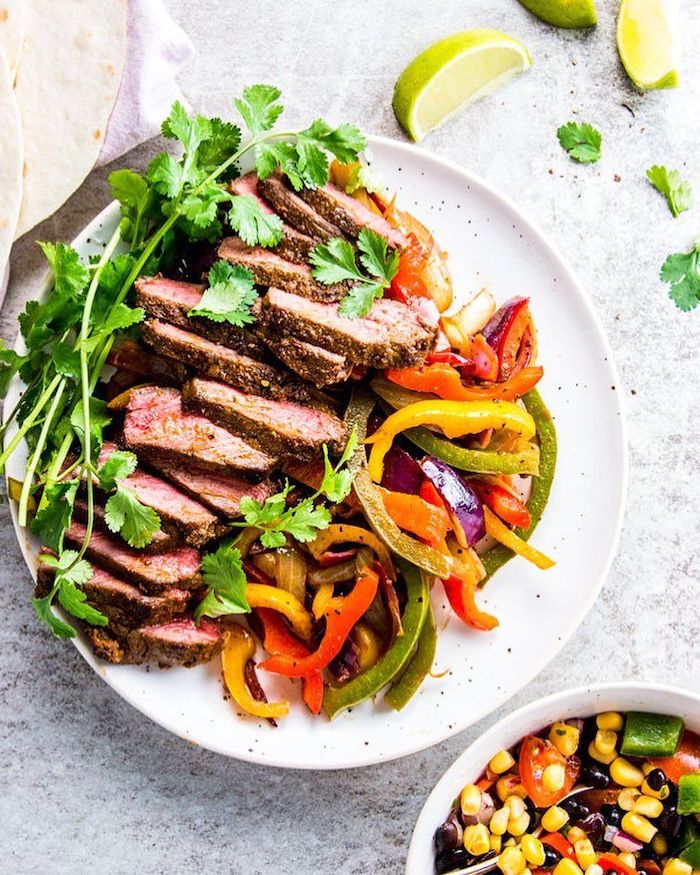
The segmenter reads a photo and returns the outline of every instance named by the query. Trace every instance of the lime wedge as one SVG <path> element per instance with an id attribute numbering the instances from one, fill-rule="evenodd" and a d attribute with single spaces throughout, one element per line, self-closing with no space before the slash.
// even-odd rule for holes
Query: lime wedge
<path id="1" fill-rule="evenodd" d="M 491 94 L 515 76 L 531 66 L 532 60 L 525 46 L 516 39 L 494 30 L 476 29 L 455 34 L 437 42 L 418 55 L 401 74 L 395 86 L 392 104 L 399 124 L 414 141 L 419 141 L 430 131 L 439 126 L 465 106 L 483 96 Z"/>
<path id="2" fill-rule="evenodd" d="M 674 65 L 674 42 L 665 6 L 664 0 L 622 0 L 617 27 L 617 44 L 621 61 L 630 78 L 637 87 L 643 90 L 676 87 L 679 83 L 679 77 Z"/>
<path id="3" fill-rule="evenodd" d="M 598 22 L 594 0 L 520 0 L 521 5 L 542 20 L 552 25 L 563 28 L 576 28 L 593 26 Z"/>

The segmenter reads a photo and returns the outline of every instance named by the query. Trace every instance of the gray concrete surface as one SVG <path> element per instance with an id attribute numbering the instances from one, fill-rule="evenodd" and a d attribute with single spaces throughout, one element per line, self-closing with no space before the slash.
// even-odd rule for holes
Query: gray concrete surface
<path id="1" fill-rule="evenodd" d="M 697 411 L 700 315 L 677 312 L 656 276 L 667 253 L 687 249 L 700 230 L 700 52 L 700 5 L 686 1 L 682 34 L 682 89 L 640 96 L 627 81 L 614 49 L 614 0 L 599 0 L 601 24 L 592 32 L 560 32 L 533 19 L 515 0 L 269 1 L 168 0 L 174 15 L 194 40 L 199 55 L 181 79 L 187 95 L 200 110 L 230 115 L 231 99 L 246 82 L 271 81 L 284 89 L 290 122 L 305 122 L 313 115 L 357 122 L 364 130 L 401 137 L 389 105 L 393 84 L 402 67 L 425 45 L 453 31 L 478 26 L 496 27 L 524 39 L 535 59 L 535 68 L 507 89 L 473 108 L 424 142 L 428 148 L 459 161 L 507 193 L 549 233 L 580 274 L 608 331 L 623 378 L 631 447 L 631 484 L 620 550 L 603 593 L 571 643 L 536 680 L 505 706 L 500 713 L 554 690 L 591 681 L 645 678 L 700 689 L 699 415 Z M 229 761 L 179 741 L 126 705 L 87 668 L 73 647 L 54 641 L 35 621 L 28 599 L 29 580 L 4 507 L 0 508 L 0 608 L 3 618 L 0 663 L 0 871 L 7 873 L 329 873 L 400 872 L 416 815 L 431 787 L 454 758 L 496 715 L 436 748 L 390 765 L 344 773 L 289 773 Z M 0 323 L 1 336 L 14 340 L 17 312 L 42 270 L 33 239 L 70 239 L 108 200 L 105 169 L 94 173 L 63 209 L 17 245 L 12 261 L 13 281 Z M 695 183 L 697 207 L 675 220 L 644 178 L 644 169 L 656 162 L 679 168 Z M 604 156 L 595 167 L 575 166 L 557 146 L 555 128 L 569 119 L 589 120 L 604 133 Z M 141 167 L 158 146 L 150 143 L 129 157 L 130 164 Z"/>

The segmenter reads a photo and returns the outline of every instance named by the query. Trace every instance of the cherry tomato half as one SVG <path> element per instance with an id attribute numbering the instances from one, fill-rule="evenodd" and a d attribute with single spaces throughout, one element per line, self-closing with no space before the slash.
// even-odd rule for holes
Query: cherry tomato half
<path id="1" fill-rule="evenodd" d="M 686 730 L 683 735 L 677 752 L 672 757 L 654 758 L 650 760 L 655 766 L 662 769 L 668 779 L 677 784 L 681 776 L 700 771 L 700 736 L 690 731 Z"/>
<path id="2" fill-rule="evenodd" d="M 519 761 L 519 769 L 520 777 L 528 795 L 537 807 L 549 807 L 554 805 L 570 792 L 574 785 L 580 771 L 580 762 L 577 757 L 566 758 L 548 741 L 535 736 L 529 736 L 522 742 Z M 545 768 L 553 764 L 559 764 L 565 767 L 565 779 L 563 787 L 557 791 L 549 791 L 543 786 L 542 777 Z"/>

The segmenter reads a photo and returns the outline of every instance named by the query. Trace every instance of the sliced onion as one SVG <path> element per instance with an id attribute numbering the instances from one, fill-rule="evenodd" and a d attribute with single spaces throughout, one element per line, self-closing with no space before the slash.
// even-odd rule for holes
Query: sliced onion
<path id="1" fill-rule="evenodd" d="M 619 832 L 619 830 L 617 827 L 607 824 L 602 838 L 605 842 L 612 843 L 615 838 Z"/>
<path id="2" fill-rule="evenodd" d="M 497 352 L 500 352 L 504 339 L 515 317 L 522 307 L 527 305 L 529 299 L 519 296 L 508 301 L 499 308 L 493 315 L 485 326 L 482 333 L 489 346 Z"/>
<path id="3" fill-rule="evenodd" d="M 624 832 L 618 831 L 612 840 L 612 844 L 620 850 L 624 852 L 631 852 L 633 853 L 642 849 L 643 843 Z"/>
<path id="4" fill-rule="evenodd" d="M 305 599 L 306 591 L 307 565 L 305 556 L 298 548 L 289 546 L 281 548 L 276 551 L 276 569 L 275 576 L 278 587 L 289 592 L 303 604 Z"/>
<path id="5" fill-rule="evenodd" d="M 384 462 L 384 470 L 381 482 L 382 486 L 392 491 L 413 494 L 418 494 L 425 479 L 425 475 L 420 466 L 410 455 L 398 446 L 394 444 L 386 455 Z"/>
<path id="6" fill-rule="evenodd" d="M 460 546 L 471 547 L 485 536 L 486 532 L 483 506 L 474 492 L 460 476 L 447 464 L 433 457 L 425 457 L 420 464 L 423 473 L 431 481 L 446 504 L 456 523 L 456 534 L 459 542 L 461 531 L 465 541 Z"/>
<path id="7" fill-rule="evenodd" d="M 568 720 L 567 719 L 566 724 L 576 729 L 581 733 L 583 730 L 584 724 L 584 720 L 580 718 L 572 718 Z"/>
<path id="8" fill-rule="evenodd" d="M 309 571 L 308 576 L 308 582 L 314 589 L 326 584 L 334 584 L 354 579 L 356 572 L 356 562 L 354 557 L 342 563 L 322 568 L 314 568 Z"/>
<path id="9" fill-rule="evenodd" d="M 473 825 L 479 823 L 488 825 L 496 809 L 494 801 L 491 795 L 486 792 L 482 792 L 481 799 L 481 805 L 479 811 L 476 815 L 467 816 L 463 816 L 465 825 Z"/>

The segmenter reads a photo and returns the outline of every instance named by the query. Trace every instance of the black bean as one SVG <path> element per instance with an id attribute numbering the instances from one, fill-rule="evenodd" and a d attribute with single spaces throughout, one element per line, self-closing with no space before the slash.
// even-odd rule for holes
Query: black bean
<path id="1" fill-rule="evenodd" d="M 618 806 L 610 804 L 601 805 L 600 812 L 608 825 L 618 828 L 620 828 L 623 815 L 622 811 Z"/>
<path id="2" fill-rule="evenodd" d="M 649 787 L 654 791 L 658 792 L 666 782 L 666 777 L 663 771 L 659 768 L 656 768 L 647 774 L 646 781 Z"/>
<path id="3" fill-rule="evenodd" d="M 564 799 L 558 805 L 568 813 L 572 821 L 577 821 L 585 819 L 590 813 L 590 807 L 581 802 L 577 799 L 573 797 L 568 799 Z"/>
<path id="4" fill-rule="evenodd" d="M 438 875 L 443 875 L 459 868 L 464 868 L 469 865 L 474 860 L 463 847 L 451 850 L 442 852 L 436 856 L 435 864 L 435 868 Z"/>
<path id="5" fill-rule="evenodd" d="M 450 818 L 441 825 L 436 831 L 434 838 L 435 846 L 438 854 L 455 849 L 461 846 L 462 838 L 462 828 L 454 818 Z"/>
<path id="6" fill-rule="evenodd" d="M 681 831 L 683 824 L 683 820 L 682 816 L 678 814 L 673 806 L 669 809 L 665 810 L 659 818 L 657 822 L 660 830 L 667 838 L 674 839 L 678 837 Z"/>
<path id="7" fill-rule="evenodd" d="M 554 867 L 558 863 L 562 856 L 552 847 L 545 843 L 543 844 L 545 859 L 542 868 L 548 869 Z"/>
<path id="8" fill-rule="evenodd" d="M 594 760 L 584 764 L 581 771 L 579 780 L 581 784 L 587 785 L 597 789 L 602 789 L 606 788 L 610 785 L 611 781 L 608 768 Z"/>

